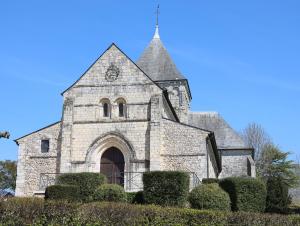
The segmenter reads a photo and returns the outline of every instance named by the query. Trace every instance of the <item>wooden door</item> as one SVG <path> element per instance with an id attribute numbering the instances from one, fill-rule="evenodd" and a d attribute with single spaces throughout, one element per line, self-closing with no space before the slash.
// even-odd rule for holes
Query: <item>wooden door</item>
<path id="1" fill-rule="evenodd" d="M 124 161 L 124 157 L 121 151 L 115 147 L 111 147 L 104 152 L 101 158 L 100 167 L 100 172 L 106 176 L 107 177 L 108 183 L 112 183 L 122 185 L 123 187 L 124 183 L 124 167 L 125 163 Z"/>

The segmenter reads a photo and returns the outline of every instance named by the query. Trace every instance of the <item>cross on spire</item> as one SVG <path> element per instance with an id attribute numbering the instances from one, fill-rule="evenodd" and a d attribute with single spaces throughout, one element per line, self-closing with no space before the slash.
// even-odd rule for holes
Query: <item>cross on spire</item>
<path id="1" fill-rule="evenodd" d="M 159 12 L 159 4 L 158 4 L 156 12 L 156 26 L 158 26 L 158 22 Z"/>

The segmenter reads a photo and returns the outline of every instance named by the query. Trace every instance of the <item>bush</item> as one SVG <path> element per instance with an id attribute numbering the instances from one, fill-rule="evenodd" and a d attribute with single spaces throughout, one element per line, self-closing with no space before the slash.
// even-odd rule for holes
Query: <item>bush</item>
<path id="1" fill-rule="evenodd" d="M 29 225 L 33 223 L 31 222 L 36 222 L 43 213 L 44 200 L 40 198 L 11 198 L 4 201 L 2 199 L 1 203 L 0 218 L 0 222 L 4 224 L 5 225 Z"/>
<path id="2" fill-rule="evenodd" d="M 43 214 L 40 218 L 39 224 L 37 225 L 76 225 L 74 224 L 77 220 L 77 210 L 80 204 L 77 202 L 69 202 L 65 200 L 46 200 L 44 204 Z"/>
<path id="3" fill-rule="evenodd" d="M 139 191 L 137 192 L 128 192 L 126 193 L 127 201 L 128 203 L 135 204 L 144 204 L 144 202 L 143 191 Z"/>
<path id="4" fill-rule="evenodd" d="M 85 172 L 83 173 L 70 173 L 62 174 L 58 177 L 57 184 L 62 184 L 79 186 L 80 198 L 81 200 L 86 201 L 90 201 L 92 200 L 92 196 L 96 189 L 101 185 L 105 183 L 106 183 L 106 178 L 104 175 L 97 173 L 89 173 Z"/>
<path id="5" fill-rule="evenodd" d="M 264 214 L 258 213 L 232 212 L 205 210 L 188 209 L 164 207 L 149 205 L 133 205 L 125 203 L 103 202 L 88 203 L 84 204 L 74 202 L 58 201 L 47 201 L 37 198 L 13 198 L 6 201 L 0 201 L 0 225 L 93 225 L 170 225 L 198 225 L 223 226 L 227 225 L 246 226 L 257 226 L 266 225 L 275 226 L 291 226 L 300 225 L 300 215 L 295 215 Z"/>
<path id="6" fill-rule="evenodd" d="M 219 179 L 215 178 L 203 178 L 202 181 L 203 185 L 204 184 L 219 183 Z"/>
<path id="7" fill-rule="evenodd" d="M 219 184 L 222 189 L 226 191 L 229 195 L 231 200 L 231 209 L 234 211 L 264 212 L 266 205 L 266 188 L 265 184 L 261 180 L 253 178 L 241 177 L 230 177 L 220 180 Z"/>
<path id="8" fill-rule="evenodd" d="M 267 181 L 267 191 L 266 206 L 266 210 L 267 212 L 280 213 L 286 213 L 288 210 L 288 206 L 291 202 L 291 199 L 288 192 L 288 187 L 283 181 L 281 178 L 269 178 Z"/>
<path id="9" fill-rule="evenodd" d="M 143 174 L 144 194 L 144 198 L 146 203 L 167 206 L 184 206 L 186 203 L 189 190 L 189 176 L 186 172 L 172 171 L 153 171 L 151 172 L 147 172 Z"/>
<path id="10" fill-rule="evenodd" d="M 220 185 L 213 183 L 215 184 L 203 184 L 195 188 L 190 192 L 189 197 L 189 201 L 191 205 L 192 208 L 199 209 L 203 209 L 222 210 L 229 211 L 230 209 L 230 199 L 228 194 L 223 190 L 218 186 Z"/>
<path id="11" fill-rule="evenodd" d="M 45 199 L 63 199 L 72 201 L 81 199 L 80 198 L 80 191 L 78 186 L 72 185 L 51 185 L 46 188 L 45 195 Z"/>
<path id="12" fill-rule="evenodd" d="M 124 190 L 124 188 L 119 185 L 115 184 L 105 184 L 100 186 L 96 189 L 96 190 L 93 196 L 93 200 L 96 201 L 105 201 L 118 202 L 122 202 L 126 201 L 126 194 Z"/>

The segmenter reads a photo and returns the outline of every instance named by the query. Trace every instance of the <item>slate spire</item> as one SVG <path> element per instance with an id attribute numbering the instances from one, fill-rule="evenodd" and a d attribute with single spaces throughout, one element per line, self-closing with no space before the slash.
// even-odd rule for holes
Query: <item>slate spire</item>
<path id="1" fill-rule="evenodd" d="M 152 80 L 157 81 L 175 80 L 182 79 L 186 79 L 179 71 L 176 67 L 167 51 L 162 42 L 159 35 L 159 30 L 158 21 L 157 21 L 154 35 L 149 45 L 144 51 L 138 60 L 137 64 Z"/>

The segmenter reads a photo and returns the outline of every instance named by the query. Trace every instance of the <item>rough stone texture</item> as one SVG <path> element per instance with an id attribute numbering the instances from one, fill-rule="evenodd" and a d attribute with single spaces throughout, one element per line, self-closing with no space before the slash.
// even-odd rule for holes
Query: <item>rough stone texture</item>
<path id="1" fill-rule="evenodd" d="M 219 177 L 223 178 L 231 176 L 249 176 L 254 177 L 256 176 L 255 171 L 255 166 L 254 162 L 252 158 L 252 150 L 221 150 L 222 167 L 222 171 Z"/>
<path id="2" fill-rule="evenodd" d="M 217 177 L 217 173 L 216 168 L 212 167 L 212 165 L 216 165 L 215 159 L 211 157 L 212 150 L 208 144 L 207 139 L 209 132 L 186 125 L 168 120 L 167 118 L 162 120 L 163 125 L 161 154 L 162 162 L 162 170 L 181 170 L 195 173 L 199 179 L 210 177 L 214 178 Z"/>
<path id="3" fill-rule="evenodd" d="M 146 171 L 161 170 L 183 170 L 191 173 L 191 185 L 195 185 L 194 181 L 209 177 L 215 178 L 219 175 L 220 169 L 217 160 L 219 158 L 212 132 L 207 130 L 213 129 L 216 135 L 218 147 L 242 146 L 238 136 L 219 116 L 208 117 L 196 116 L 189 113 L 189 106 L 191 98 L 190 91 L 186 80 L 160 81 L 156 83 L 133 62 L 117 47 L 113 43 L 76 82 L 63 93 L 63 109 L 61 122 L 57 123 L 16 140 L 19 146 L 16 196 L 29 196 L 41 194 L 46 185 L 54 182 L 56 174 L 71 172 L 100 172 L 101 155 L 110 147 L 118 148 L 123 154 L 125 163 L 124 186 L 127 191 L 137 191 L 142 189 L 142 173 Z M 236 175 L 243 175 L 253 169 L 251 155 L 247 152 L 227 151 L 222 152 L 223 176 Z M 50 153 L 41 153 L 41 140 L 45 138 L 50 139 Z M 118 103 L 121 99 L 125 106 L 125 116 L 119 117 Z M 104 117 L 103 104 L 109 103 L 109 117 Z M 168 73 L 174 69 L 166 67 Z M 40 184 L 44 179 L 47 183 Z"/>
<path id="4" fill-rule="evenodd" d="M 56 123 L 39 131 L 35 132 L 30 135 L 25 137 L 18 140 L 19 145 L 18 160 L 17 174 L 16 189 L 16 196 L 32 196 L 36 192 L 40 190 L 39 185 L 41 177 L 41 174 L 45 173 L 48 174 L 54 174 L 58 172 L 57 164 L 58 156 L 58 151 L 60 143 L 59 137 L 60 133 L 60 123 Z M 49 139 L 50 148 L 48 153 L 41 153 L 41 139 Z"/>

